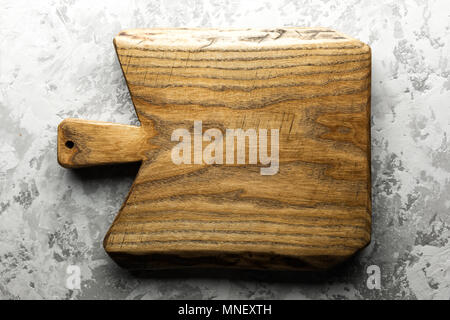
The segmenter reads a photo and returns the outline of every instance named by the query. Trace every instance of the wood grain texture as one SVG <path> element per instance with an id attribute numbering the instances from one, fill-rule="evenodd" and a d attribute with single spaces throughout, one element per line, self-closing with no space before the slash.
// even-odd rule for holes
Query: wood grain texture
<path id="1" fill-rule="evenodd" d="M 97 165 L 116 164 L 121 163 L 142 161 L 145 157 L 145 153 L 154 148 L 150 143 L 150 139 L 152 136 L 152 131 L 142 127 L 110 123 L 106 122 L 92 121 L 68 118 L 61 122 L 58 127 L 58 161 L 61 166 L 69 168 L 76 168 Z"/>
<path id="2" fill-rule="evenodd" d="M 121 265 L 136 268 L 163 268 L 183 266 L 222 266 L 251 268 L 296 269 L 327 268 L 349 257 L 369 242 L 371 229 L 370 130 L 370 93 L 371 51 L 366 44 L 326 28 L 287 28 L 272 30 L 162 29 L 139 29 L 122 31 L 113 41 L 142 127 L 96 124 L 89 128 L 82 122 L 69 121 L 60 125 L 58 151 L 60 163 L 68 167 L 142 160 L 142 165 L 126 200 L 104 240 L 105 250 Z M 171 150 L 178 142 L 171 142 L 171 133 L 178 128 L 186 128 L 192 132 L 195 120 L 202 120 L 204 131 L 211 128 L 272 129 L 279 129 L 279 173 L 269 176 L 260 175 L 261 164 L 222 165 L 188 164 L 175 165 L 171 160 Z M 76 146 L 68 150 L 64 142 L 71 138 Z"/>

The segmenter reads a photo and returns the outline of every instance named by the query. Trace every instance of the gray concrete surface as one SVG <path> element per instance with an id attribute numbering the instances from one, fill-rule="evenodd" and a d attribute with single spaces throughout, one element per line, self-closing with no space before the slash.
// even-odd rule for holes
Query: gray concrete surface
<path id="1" fill-rule="evenodd" d="M 369 299 L 450 299 L 450 62 L 450 3 L 446 1 L 362 1 L 233 1 L 205 0 L 177 1 L 56 1 L 0 1 L 0 297 L 6 299 L 67 298 L 82 299 L 115 298 L 138 299 L 182 298 Z M 131 274 L 117 267 L 104 253 L 101 243 L 104 235 L 125 197 L 136 173 L 137 166 L 88 170 L 77 172 L 61 168 L 56 161 L 56 127 L 63 118 L 70 117 L 133 124 L 137 122 L 112 44 L 113 37 L 122 29 L 134 27 L 272 27 L 293 25 L 331 27 L 367 42 L 373 49 L 372 126 L 373 217 L 373 242 L 361 254 L 329 273 L 217 272 L 186 272 Z M 79 266 L 81 273 L 81 289 L 67 289 L 68 265 Z M 381 271 L 381 288 L 371 290 L 367 285 L 367 267 L 377 265 Z"/>

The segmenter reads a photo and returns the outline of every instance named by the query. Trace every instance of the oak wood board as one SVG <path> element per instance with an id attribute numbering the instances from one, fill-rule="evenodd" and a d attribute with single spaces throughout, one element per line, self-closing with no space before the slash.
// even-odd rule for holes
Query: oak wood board
<path id="1" fill-rule="evenodd" d="M 328 28 L 283 28 L 279 29 L 132 29 L 123 31 L 114 38 L 114 46 L 141 126 L 133 126 L 76 119 L 66 119 L 58 126 L 58 161 L 62 166 L 70 168 L 138 161 L 143 162 L 130 191 L 104 240 L 104 249 L 118 264 L 129 268 L 150 269 L 181 267 L 234 267 L 256 269 L 307 269 L 328 268 L 346 259 L 369 243 L 371 230 L 370 117 L 371 52 L 369 45 Z M 279 171 L 273 175 L 261 175 L 262 163 L 226 164 L 174 164 L 170 152 L 178 142 L 171 140 L 171 134 L 179 127 L 193 132 L 194 121 L 201 121 L 203 132 L 214 127 L 224 132 L 227 128 L 279 130 Z"/>

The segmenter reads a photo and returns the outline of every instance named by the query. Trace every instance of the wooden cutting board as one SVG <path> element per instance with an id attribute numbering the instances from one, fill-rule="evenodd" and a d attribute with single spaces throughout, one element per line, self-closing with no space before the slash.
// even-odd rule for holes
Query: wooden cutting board
<path id="1" fill-rule="evenodd" d="M 133 126 L 66 118 L 58 127 L 58 163 L 67 168 L 140 161 L 142 165 L 126 199 L 104 240 L 104 249 L 120 265 L 132 268 L 167 268 L 185 266 L 219 266 L 248 268 L 297 269 L 326 268 L 344 260 L 369 243 L 371 228 L 370 125 L 370 97 L 371 53 L 368 45 L 340 33 L 324 28 L 285 28 L 272 30 L 166 29 L 137 29 L 122 31 L 113 41 L 141 126 Z M 244 133 L 244 140 L 234 139 L 233 133 Z"/>

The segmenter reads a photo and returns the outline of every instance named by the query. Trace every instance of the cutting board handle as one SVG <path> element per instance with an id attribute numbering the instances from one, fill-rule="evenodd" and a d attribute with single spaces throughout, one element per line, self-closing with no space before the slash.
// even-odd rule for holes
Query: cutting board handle
<path id="1" fill-rule="evenodd" d="M 145 152 L 149 150 L 149 140 L 144 130 L 139 126 L 126 125 L 104 122 L 92 121 L 76 119 L 65 119 L 58 125 L 58 138 L 57 145 L 58 161 L 61 166 L 68 168 L 73 168 L 130 162 L 136 162 L 145 159 Z"/>

